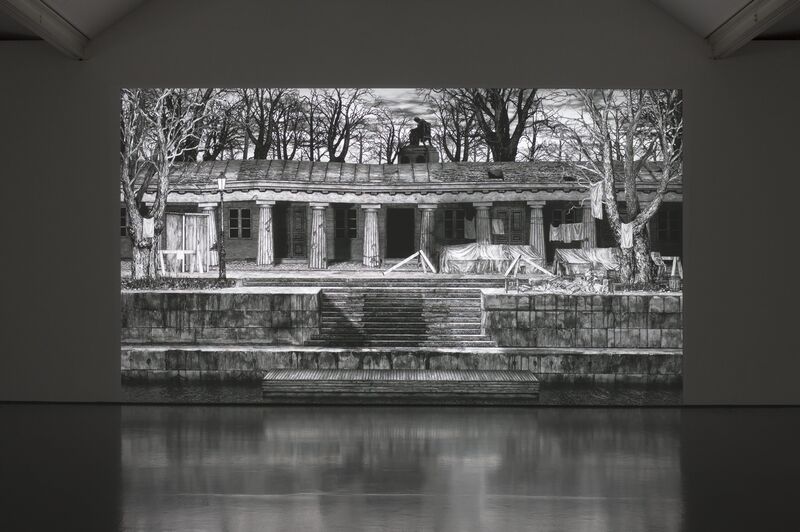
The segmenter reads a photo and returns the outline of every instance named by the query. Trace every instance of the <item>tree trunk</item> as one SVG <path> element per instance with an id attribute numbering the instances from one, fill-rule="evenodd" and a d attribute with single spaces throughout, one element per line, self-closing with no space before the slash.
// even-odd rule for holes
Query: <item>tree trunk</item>
<path id="1" fill-rule="evenodd" d="M 157 239 L 153 239 L 152 243 L 142 241 L 138 243 L 134 242 L 132 248 L 132 279 L 156 278 L 159 272 L 157 259 L 158 253 L 158 246 Z"/>

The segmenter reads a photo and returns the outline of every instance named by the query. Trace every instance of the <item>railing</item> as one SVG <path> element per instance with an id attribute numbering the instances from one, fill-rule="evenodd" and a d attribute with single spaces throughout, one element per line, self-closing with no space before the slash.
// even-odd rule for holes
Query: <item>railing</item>
<path id="1" fill-rule="evenodd" d="M 410 256 L 404 259 L 384 272 L 382 273 L 385 275 L 397 269 L 411 261 L 415 258 L 420 257 L 423 270 L 423 272 L 427 273 L 426 267 L 429 268 L 432 273 L 437 273 L 437 271 L 423 250 L 419 250 Z"/>
<path id="2" fill-rule="evenodd" d="M 519 290 L 519 280 L 518 275 L 520 263 L 524 261 L 528 265 L 540 271 L 549 276 L 554 276 L 554 274 L 520 254 L 513 260 L 504 274 L 505 290 L 507 293 L 512 286 L 515 290 Z"/>

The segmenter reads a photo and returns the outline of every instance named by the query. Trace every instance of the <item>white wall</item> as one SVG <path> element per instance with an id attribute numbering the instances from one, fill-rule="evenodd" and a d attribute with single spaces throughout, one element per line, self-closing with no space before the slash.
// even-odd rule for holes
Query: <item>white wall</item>
<path id="1" fill-rule="evenodd" d="M 150 1 L 96 40 L 90 61 L 72 62 L 41 42 L 0 42 L 0 174 L 4 188 L 2 218 L 3 333 L 0 360 L 0 400 L 114 401 L 119 399 L 118 90 L 124 86 L 453 86 L 612 87 L 645 86 L 685 88 L 686 125 L 685 186 L 686 324 L 685 398 L 688 403 L 800 403 L 800 368 L 793 315 L 797 315 L 796 245 L 800 100 L 800 44 L 765 42 L 751 44 L 736 57 L 714 63 L 701 40 L 646 0 L 430 1 L 379 2 L 364 0 L 265 2 L 254 0 Z M 421 17 L 415 25 L 406 22 L 412 13 Z"/>

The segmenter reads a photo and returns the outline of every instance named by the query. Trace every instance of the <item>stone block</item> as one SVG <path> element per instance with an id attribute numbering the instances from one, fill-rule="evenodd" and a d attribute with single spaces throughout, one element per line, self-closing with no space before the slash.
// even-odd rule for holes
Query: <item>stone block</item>
<path id="1" fill-rule="evenodd" d="M 590 296 L 576 296 L 576 311 L 580 312 L 591 311 L 591 300 Z"/>
<path id="2" fill-rule="evenodd" d="M 668 329 L 677 329 L 682 328 L 682 315 L 679 313 L 664 313 L 663 316 L 663 320 L 661 328 Z"/>
<path id="3" fill-rule="evenodd" d="M 558 333 L 558 329 L 552 328 L 539 328 L 537 338 L 537 347 L 560 347 L 560 337 Z"/>
<path id="4" fill-rule="evenodd" d="M 664 301 L 662 296 L 651 296 L 649 300 L 648 312 L 653 313 L 660 313 L 664 312 Z"/>
<path id="5" fill-rule="evenodd" d="M 338 369 L 357 369 L 360 364 L 359 357 L 355 355 L 351 352 L 338 353 Z"/>
<path id="6" fill-rule="evenodd" d="M 577 314 L 577 327 L 583 329 L 593 329 L 593 313 L 589 311 L 579 311 Z M 583 300 L 583 298 L 580 299 Z"/>
<path id="7" fill-rule="evenodd" d="M 668 375 L 678 375 L 682 374 L 682 356 L 674 354 L 665 354 L 657 353 L 649 356 L 648 359 L 649 365 L 648 372 L 649 374 Z"/>
<path id="8" fill-rule="evenodd" d="M 283 328 L 291 326 L 291 312 L 287 311 L 273 311 L 271 314 L 272 328 Z"/>
<path id="9" fill-rule="evenodd" d="M 682 329 L 662 329 L 661 332 L 662 336 L 661 341 L 661 347 L 665 348 L 682 349 L 683 346 L 682 341 Z"/>
<path id="10" fill-rule="evenodd" d="M 647 348 L 661 348 L 661 329 L 646 329 L 647 343 Z"/>
<path id="11" fill-rule="evenodd" d="M 606 329 L 591 329 L 591 347 L 608 347 L 608 334 Z"/>
<path id="12" fill-rule="evenodd" d="M 422 369 L 421 361 L 419 357 L 413 354 L 396 354 L 392 356 L 392 369 Z"/>
<path id="13" fill-rule="evenodd" d="M 559 312 L 560 316 L 559 317 L 561 321 L 561 327 L 567 329 L 574 329 L 578 328 L 578 318 L 576 310 L 567 310 L 569 311 Z"/>
<path id="14" fill-rule="evenodd" d="M 552 311 L 556 310 L 556 295 L 552 294 L 544 294 L 542 300 L 543 310 L 548 311 Z"/>
<path id="15" fill-rule="evenodd" d="M 559 322 L 558 317 L 558 313 L 553 310 L 549 311 L 545 311 L 543 314 L 543 318 L 541 322 L 537 323 L 537 327 L 544 328 L 554 328 L 558 327 Z"/>
<path id="16" fill-rule="evenodd" d="M 640 328 L 647 328 L 649 325 L 648 317 L 648 313 L 644 312 L 630 312 L 627 317 L 627 327 L 639 329 Z"/>
<path id="17" fill-rule="evenodd" d="M 528 310 L 518 310 L 516 317 L 516 324 L 518 328 L 526 330 L 530 328 L 531 324 L 530 323 L 530 318 L 531 312 Z"/>
<path id="18" fill-rule="evenodd" d="M 592 326 L 593 329 L 607 329 L 607 314 L 603 312 L 599 311 L 595 311 L 591 312 Z"/>
<path id="19" fill-rule="evenodd" d="M 586 329 L 582 328 L 577 330 L 576 335 L 576 347 L 592 347 L 592 329 Z"/>
<path id="20" fill-rule="evenodd" d="M 681 313 L 681 296 L 669 295 L 664 297 L 664 313 Z"/>
<path id="21" fill-rule="evenodd" d="M 453 370 L 458 369 L 458 357 L 453 355 L 442 354 L 444 355 L 438 355 L 430 357 L 430 369 L 445 370 Z"/>
<path id="22" fill-rule="evenodd" d="M 556 296 L 556 306 L 557 310 L 571 311 L 575 311 L 576 305 L 575 298 L 571 296 L 567 295 L 560 295 L 560 294 Z"/>
<path id="23" fill-rule="evenodd" d="M 665 320 L 665 315 L 662 311 L 661 313 L 648 313 L 648 328 L 653 329 L 660 329 L 664 328 Z"/>
<path id="24" fill-rule="evenodd" d="M 627 308 L 628 312 L 633 313 L 645 313 L 648 311 L 648 307 L 647 300 L 646 296 L 637 295 L 627 296 Z"/>
<path id="25" fill-rule="evenodd" d="M 530 310 L 530 296 L 524 295 L 519 295 L 515 297 L 516 308 L 518 311 L 523 310 L 527 311 Z"/>

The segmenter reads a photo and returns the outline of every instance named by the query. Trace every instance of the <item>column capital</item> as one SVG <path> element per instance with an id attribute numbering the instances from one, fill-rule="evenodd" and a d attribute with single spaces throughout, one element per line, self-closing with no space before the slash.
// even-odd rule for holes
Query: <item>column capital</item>
<path id="1" fill-rule="evenodd" d="M 381 208 L 381 204 L 362 204 L 359 206 L 363 209 L 368 210 L 378 210 Z"/>
<path id="2" fill-rule="evenodd" d="M 202 210 L 207 210 L 216 208 L 220 204 L 217 202 L 205 202 L 201 203 L 198 203 L 198 208 Z"/>
<path id="3" fill-rule="evenodd" d="M 330 204 L 326 202 L 310 202 L 309 205 L 312 209 L 323 209 L 329 206 Z"/>
<path id="4" fill-rule="evenodd" d="M 438 208 L 438 204 L 432 203 L 424 203 L 422 204 L 418 204 L 417 207 L 422 210 L 434 210 Z"/>
<path id="5" fill-rule="evenodd" d="M 273 200 L 256 200 L 256 205 L 261 206 L 274 206 L 276 202 Z"/>
<path id="6" fill-rule="evenodd" d="M 489 208 L 492 206 L 492 202 L 473 202 L 473 206 L 480 209 L 481 208 Z"/>
<path id="7" fill-rule="evenodd" d="M 543 208 L 545 205 L 546 201 L 544 200 L 531 200 L 527 202 L 527 206 L 533 208 Z"/>

